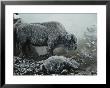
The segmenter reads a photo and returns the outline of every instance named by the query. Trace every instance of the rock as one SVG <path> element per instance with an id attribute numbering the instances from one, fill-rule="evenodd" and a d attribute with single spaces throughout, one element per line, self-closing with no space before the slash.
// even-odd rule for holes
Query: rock
<path id="1" fill-rule="evenodd" d="M 61 75 L 67 75 L 68 74 L 68 70 L 64 69 L 61 73 Z"/>
<path id="2" fill-rule="evenodd" d="M 62 70 L 65 74 L 66 71 L 63 71 L 64 69 L 70 71 L 72 69 L 79 69 L 77 68 L 81 65 L 79 63 L 74 60 L 70 58 L 67 58 L 63 56 L 52 56 L 50 57 L 46 60 L 44 61 L 40 68 L 42 72 L 43 70 L 44 72 L 44 73 L 48 75 L 49 74 L 61 74 Z"/>

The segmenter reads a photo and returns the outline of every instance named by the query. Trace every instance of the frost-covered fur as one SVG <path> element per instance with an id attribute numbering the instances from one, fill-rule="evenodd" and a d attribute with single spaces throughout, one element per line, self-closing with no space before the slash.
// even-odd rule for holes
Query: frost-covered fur
<path id="1" fill-rule="evenodd" d="M 72 34 L 68 34 L 62 24 L 61 24 L 57 22 L 47 22 L 43 23 L 35 23 L 31 24 L 33 23 L 27 24 L 28 23 L 23 23 L 15 24 L 18 26 L 15 26 L 15 38 L 16 38 L 15 40 L 16 44 L 20 46 L 19 48 L 21 48 L 23 53 L 24 51 L 25 53 L 26 47 L 30 48 L 30 45 L 39 46 L 48 46 L 48 51 L 49 55 L 52 55 L 53 53 L 53 49 L 59 44 L 63 44 L 65 48 L 70 49 L 76 49 L 77 45 L 77 41 L 76 37 Z"/>
<path id="2" fill-rule="evenodd" d="M 67 58 L 63 56 L 52 56 L 47 59 L 48 60 L 43 61 L 43 63 L 40 68 L 42 71 L 47 72 L 44 74 L 57 74 L 61 73 L 64 69 L 70 71 L 72 69 L 78 69 L 78 68 L 80 64 L 74 60 L 70 58 Z"/>

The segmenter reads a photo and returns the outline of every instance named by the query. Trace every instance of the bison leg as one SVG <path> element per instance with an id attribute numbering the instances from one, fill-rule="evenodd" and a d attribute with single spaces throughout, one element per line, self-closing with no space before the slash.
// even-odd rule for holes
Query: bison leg
<path id="1" fill-rule="evenodd" d="M 48 46 L 48 52 L 49 56 L 52 56 L 53 55 L 53 51 L 55 48 L 56 43 L 57 45 L 57 37 L 55 35 L 51 35 L 51 37 L 50 35 L 47 42 Z"/>
<path id="2" fill-rule="evenodd" d="M 52 43 L 48 43 L 48 52 L 49 56 L 52 56 L 53 54 L 53 49 L 54 45 Z"/>

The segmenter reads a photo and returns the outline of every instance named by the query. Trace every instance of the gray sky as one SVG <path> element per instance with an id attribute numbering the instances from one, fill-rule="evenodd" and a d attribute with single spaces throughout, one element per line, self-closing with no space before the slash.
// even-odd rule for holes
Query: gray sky
<path id="1" fill-rule="evenodd" d="M 80 14 L 73 13 L 69 14 L 32 14 L 24 13 L 26 14 L 21 13 L 20 16 L 22 18 L 23 22 L 29 23 L 38 22 L 44 22 L 53 21 L 57 21 L 63 24 L 66 29 L 69 33 L 73 33 L 79 38 L 80 38 L 84 35 L 83 34 L 87 27 L 91 26 L 92 25 L 96 25 L 97 27 L 97 14 L 93 13 L 92 14 L 90 13 L 82 14 L 84 13 Z"/>

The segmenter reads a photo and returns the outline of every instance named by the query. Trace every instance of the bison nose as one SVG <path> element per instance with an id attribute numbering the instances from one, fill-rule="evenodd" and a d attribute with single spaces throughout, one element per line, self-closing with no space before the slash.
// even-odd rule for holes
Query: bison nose
<path id="1" fill-rule="evenodd" d="M 77 46 L 75 46 L 75 51 L 77 48 Z"/>
<path id="2" fill-rule="evenodd" d="M 77 44 L 75 44 L 74 48 L 76 51 L 77 47 Z"/>

